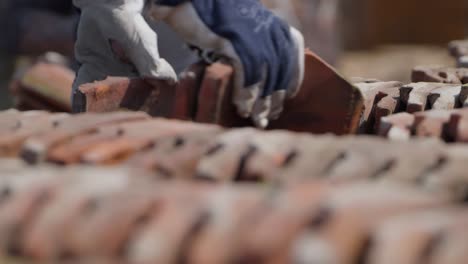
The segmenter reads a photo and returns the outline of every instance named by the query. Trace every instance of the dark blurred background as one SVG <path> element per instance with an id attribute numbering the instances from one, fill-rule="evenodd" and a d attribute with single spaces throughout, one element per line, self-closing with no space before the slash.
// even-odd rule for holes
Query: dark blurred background
<path id="1" fill-rule="evenodd" d="M 308 46 L 336 66 L 348 77 L 354 76 L 392 80 L 408 81 L 410 68 L 419 64 L 439 64 L 451 66 L 453 62 L 446 52 L 446 45 L 450 40 L 461 39 L 468 35 L 468 1 L 464 0 L 277 0 L 262 0 L 273 10 L 304 33 Z M 73 49 L 74 31 L 78 18 L 78 13 L 73 7 L 70 0 L 0 0 L 0 87 L 0 109 L 11 107 L 13 102 L 9 94 L 9 80 L 17 73 L 47 51 L 54 51 L 65 57 L 52 56 L 52 60 L 57 60 L 74 70 Z M 163 24 L 153 25 L 160 35 L 161 52 L 179 71 L 193 60 L 178 50 L 185 50 L 178 38 Z"/>
<path id="2" fill-rule="evenodd" d="M 10 80 L 20 62 L 37 57 L 48 51 L 54 51 L 61 54 L 67 58 L 72 59 L 73 55 L 74 30 L 78 19 L 78 15 L 72 4 L 72 0 L 0 0 L 0 100 L 0 109 L 12 107 L 12 101 L 8 89 Z"/>

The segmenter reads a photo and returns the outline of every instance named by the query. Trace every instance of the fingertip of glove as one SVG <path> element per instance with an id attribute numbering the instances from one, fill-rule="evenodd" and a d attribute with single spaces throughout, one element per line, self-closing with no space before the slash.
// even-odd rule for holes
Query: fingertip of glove
<path id="1" fill-rule="evenodd" d="M 269 120 L 266 118 L 253 118 L 254 125 L 258 128 L 262 129 L 266 129 L 267 128 L 269 124 Z"/>
<path id="2" fill-rule="evenodd" d="M 248 118 L 250 117 L 250 113 L 244 109 L 240 109 L 238 106 L 237 110 L 238 109 L 237 111 L 239 116 L 241 116 L 243 118 Z"/>
<path id="3" fill-rule="evenodd" d="M 297 56 L 298 54 L 297 74 L 294 79 L 291 83 L 287 90 L 287 98 L 292 98 L 296 96 L 299 92 L 303 83 L 304 79 L 305 71 L 305 41 L 303 36 L 301 32 L 292 26 L 290 29 L 291 36 L 292 36 L 296 46 Z"/>
<path id="4" fill-rule="evenodd" d="M 280 117 L 282 110 L 283 109 L 276 111 L 271 113 L 269 117 L 270 120 L 278 120 Z"/>
<path id="5" fill-rule="evenodd" d="M 243 118 L 248 118 L 252 116 L 253 104 L 249 102 L 251 101 L 234 100 L 233 104 L 234 104 L 237 110 L 238 115 L 242 117 Z"/>

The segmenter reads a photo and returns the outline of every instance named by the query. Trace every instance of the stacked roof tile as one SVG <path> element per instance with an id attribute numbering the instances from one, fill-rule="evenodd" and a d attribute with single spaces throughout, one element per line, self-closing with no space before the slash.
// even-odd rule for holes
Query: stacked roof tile
<path id="1" fill-rule="evenodd" d="M 417 67 L 413 72 L 413 84 L 356 79 L 355 84 L 363 95 L 365 108 L 360 121 L 346 114 L 349 107 L 361 109 L 360 93 L 338 76 L 325 84 L 329 93 L 314 97 L 308 91 L 297 100 L 302 110 L 312 109 L 331 116 L 325 121 L 310 120 L 295 123 L 294 112 L 288 118 L 293 125 L 278 122 L 272 128 L 289 128 L 296 131 L 335 132 L 319 136 L 282 130 L 264 131 L 248 128 L 229 129 L 222 128 L 246 124 L 227 114 L 233 110 L 219 106 L 230 106 L 224 93 L 229 88 L 232 69 L 223 65 L 195 65 L 186 73 L 178 87 L 154 87 L 145 80 L 114 78 L 81 87 L 88 97 L 88 110 L 101 113 L 74 115 L 59 113 L 69 110 L 68 86 L 72 78 L 63 68 L 39 62 L 12 85 L 22 109 L 50 110 L 21 112 L 14 110 L 0 112 L 0 253 L 7 263 L 122 263 L 130 264 L 163 263 L 432 263 L 465 263 L 468 256 L 466 235 L 468 184 L 466 165 L 468 161 L 468 110 L 466 106 L 468 74 L 463 68 Z M 463 42 L 451 43 L 453 55 L 463 60 Z M 408 141 L 390 141 L 382 137 L 341 135 L 353 132 L 372 134 Z M 327 102 L 344 88 L 346 93 L 335 106 Z M 202 98 L 212 98 L 209 104 L 199 104 Z M 322 74 L 332 73 L 321 63 Z M 150 116 L 165 116 L 184 120 L 156 118 Z M 113 111 L 122 108 L 141 112 Z M 160 98 L 179 98 L 175 102 Z"/>
<path id="2" fill-rule="evenodd" d="M 330 135 L 316 136 L 283 131 L 274 131 L 268 132 L 247 128 L 226 130 L 217 126 L 155 118 L 151 118 L 146 114 L 139 112 L 118 112 L 103 114 L 85 114 L 73 116 L 43 112 L 27 112 L 8 111 L 0 113 L 0 121 L 3 129 L 0 143 L 1 157 L 6 158 L 21 158 L 30 164 L 78 165 L 76 164 L 119 166 L 129 167 L 145 173 L 149 172 L 157 178 L 174 179 L 195 179 L 213 182 L 237 181 L 242 182 L 299 182 L 308 179 L 325 179 L 332 182 L 381 181 L 432 183 L 432 179 L 449 171 L 453 174 L 461 175 L 465 173 L 463 166 L 468 160 L 468 152 L 464 151 L 464 145 L 446 145 L 436 140 L 414 140 L 410 142 L 393 142 L 373 137 L 339 137 Z M 446 178 L 445 186 L 457 185 L 456 179 Z M 458 131 L 467 132 L 461 118 Z"/>
<path id="3" fill-rule="evenodd" d="M 433 263 L 462 263 L 452 261 L 466 258 L 465 241 L 464 233 L 468 213 L 460 202 L 464 199 L 446 191 L 433 189 L 424 190 L 415 186 L 390 183 L 349 183 L 333 184 L 317 179 L 304 181 L 300 184 L 276 185 L 215 185 L 205 182 L 193 182 L 161 181 L 152 174 L 137 174 L 130 169 L 75 167 L 62 168 L 43 166 L 39 168 L 28 168 L 10 160 L 6 166 L 1 166 L 0 186 L 2 193 L 0 216 L 0 252 L 13 258 L 44 263 L 152 263 L 272 263 L 329 263 L 387 263 L 389 254 L 394 259 L 407 259 L 409 264 L 429 260 Z M 443 243 L 435 243 L 443 235 Z"/>
<path id="4" fill-rule="evenodd" d="M 10 88 L 15 100 L 15 108 L 22 110 L 45 110 L 57 112 L 71 112 L 71 102 L 70 100 L 71 88 L 75 75 L 73 71 L 62 65 L 48 62 L 38 62 L 27 69 L 11 82 Z"/>
<path id="5" fill-rule="evenodd" d="M 449 47 L 451 55 L 455 57 L 457 61 L 458 66 L 461 67 L 468 67 L 468 39 L 466 40 L 462 40 L 454 41 L 449 44 Z"/>
<path id="6" fill-rule="evenodd" d="M 172 85 L 161 83 L 156 84 L 148 80 L 111 77 L 105 80 L 84 85 L 79 88 L 87 97 L 87 111 L 92 112 L 106 112 L 127 109 L 148 112 L 151 116 L 191 120 L 198 122 L 216 124 L 226 127 L 239 127 L 252 126 L 250 119 L 241 118 L 232 104 L 232 87 L 233 67 L 220 63 L 215 63 L 209 66 L 203 63 L 199 63 L 192 66 L 183 74 L 179 83 Z M 360 91 L 341 76 L 330 66 L 310 51 L 305 52 L 305 78 L 301 88 L 297 95 L 285 102 L 283 112 L 279 118 L 271 121 L 269 125 L 269 129 L 284 129 L 301 132 L 347 134 L 357 132 L 359 118 L 363 108 L 363 99 Z"/>

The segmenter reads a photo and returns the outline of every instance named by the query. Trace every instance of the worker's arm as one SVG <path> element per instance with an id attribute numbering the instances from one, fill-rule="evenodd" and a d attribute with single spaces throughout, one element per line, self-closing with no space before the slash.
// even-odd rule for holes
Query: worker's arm
<path id="1" fill-rule="evenodd" d="M 241 116 L 252 118 L 255 124 L 260 127 L 266 127 L 269 120 L 277 118 L 282 111 L 284 99 L 296 95 L 304 77 L 304 43 L 302 34 L 282 21 L 266 8 L 257 0 L 153 0 L 151 14 L 155 19 L 164 20 L 190 44 L 200 48 L 213 58 L 226 58 L 235 67 L 234 94 L 234 102 Z"/>
<path id="2" fill-rule="evenodd" d="M 81 65 L 74 83 L 72 98 L 74 112 L 85 112 L 86 98 L 78 89 L 82 84 L 105 79 L 108 76 L 125 76 L 132 77 L 139 76 L 151 81 L 164 81 L 172 83 L 177 80 L 177 76 L 170 64 L 159 56 L 157 36 L 144 19 L 142 14 L 146 1 L 142 0 L 73 0 L 74 5 L 81 10 L 80 21 L 78 27 L 75 54 L 76 58 Z"/>
<path id="3" fill-rule="evenodd" d="M 160 57 L 158 49 L 158 41 L 156 33 L 152 30 L 145 20 L 142 14 L 145 4 L 145 0 L 74 0 L 74 4 L 81 9 L 81 20 L 92 21 L 89 25 L 97 28 L 93 32 L 98 32 L 100 36 L 96 36 L 95 40 L 92 35 L 86 35 L 86 32 L 90 32 L 94 30 L 84 27 L 82 35 L 78 34 L 77 46 L 80 47 L 80 42 L 85 42 L 84 53 L 89 49 L 102 54 L 106 54 L 106 50 L 101 52 L 98 50 L 103 48 L 112 50 L 116 56 L 125 62 L 133 64 L 138 72 L 139 76 L 173 82 L 176 81 L 176 75 L 172 68 L 165 60 Z M 103 39 L 107 42 L 105 46 L 97 42 Z M 106 58 L 96 58 L 96 60 L 102 60 Z M 93 42 L 96 42 L 95 47 L 93 47 Z"/>

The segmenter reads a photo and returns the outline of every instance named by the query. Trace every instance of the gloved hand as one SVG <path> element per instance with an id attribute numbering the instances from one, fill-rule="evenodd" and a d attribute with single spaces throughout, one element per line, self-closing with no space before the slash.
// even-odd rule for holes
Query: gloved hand
<path id="1" fill-rule="evenodd" d="M 236 106 L 240 115 L 246 118 L 250 117 L 257 127 L 267 128 L 269 120 L 278 118 L 283 109 L 283 103 L 285 99 L 296 95 L 304 78 L 304 42 L 302 34 L 282 21 L 266 8 L 257 0 L 151 0 L 150 14 L 153 18 L 165 21 L 191 45 L 198 47 L 215 58 L 223 58 L 228 60 L 233 66 L 235 70 L 233 102 Z"/>
<path id="2" fill-rule="evenodd" d="M 74 84 L 72 100 L 74 112 L 81 112 L 85 110 L 85 97 L 77 90 L 82 84 L 104 79 L 108 76 L 117 76 L 140 77 L 162 81 L 177 82 L 177 76 L 170 64 L 159 56 L 157 35 L 149 26 L 142 15 L 146 0 L 73 0 L 74 5 L 81 10 L 81 14 L 75 47 L 75 57 L 81 65 Z"/>

